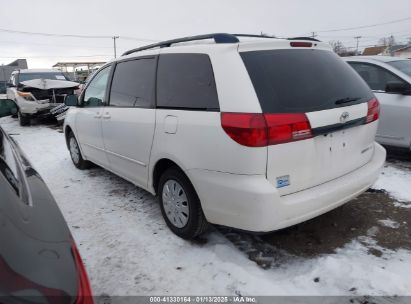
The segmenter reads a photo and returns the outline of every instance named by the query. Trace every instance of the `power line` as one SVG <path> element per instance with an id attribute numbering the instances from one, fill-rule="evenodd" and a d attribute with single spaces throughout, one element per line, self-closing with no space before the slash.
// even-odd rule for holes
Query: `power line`
<path id="1" fill-rule="evenodd" d="M 142 38 L 127 36 L 120 36 L 120 39 L 126 40 L 141 41 L 154 42 L 158 42 L 161 40 L 157 40 Z"/>
<path id="2" fill-rule="evenodd" d="M 408 18 L 404 18 L 391 21 L 387 22 L 361 26 L 344 28 L 327 30 L 316 31 L 319 32 L 336 32 L 341 31 L 354 30 L 358 29 L 369 28 L 384 25 L 390 24 L 411 20 L 411 17 L 406 17 Z"/>
<path id="3" fill-rule="evenodd" d="M 369 38 L 378 39 L 392 35 L 396 37 L 402 37 L 406 36 L 411 35 L 410 33 L 406 34 L 397 34 L 409 31 L 409 29 L 408 29 L 404 31 L 389 32 L 391 33 L 382 34 L 379 36 L 374 36 L 362 35 L 363 38 Z M 320 37 L 327 38 L 352 38 L 352 35 L 320 35 Z"/>
<path id="4" fill-rule="evenodd" d="M 59 47 L 66 47 L 79 48 L 79 45 L 69 44 L 58 44 L 46 43 L 28 42 L 30 43 L 25 42 L 25 43 L 14 41 L 1 41 L 0 39 L 0 43 L 12 44 L 27 45 L 31 46 L 32 45 L 48 46 Z M 112 49 L 112 46 L 95 46 L 81 45 L 82 48 L 97 48 L 108 49 Z"/>
<path id="5" fill-rule="evenodd" d="M 52 55 L 34 56 L 0 56 L 0 58 L 75 58 L 80 57 L 78 58 L 85 57 L 112 57 L 112 54 L 97 54 L 95 55 L 78 55 L 66 56 Z"/>
<path id="6" fill-rule="evenodd" d="M 8 29 L 0 28 L 0 31 L 3 32 L 14 33 L 19 34 L 32 35 L 49 36 L 64 37 L 83 38 L 88 38 L 86 39 L 93 38 L 111 38 L 111 36 L 97 35 L 86 35 L 66 34 L 58 34 L 52 33 L 32 32 L 24 31 L 12 30 Z"/>
<path id="7" fill-rule="evenodd" d="M 19 34 L 30 35 L 34 35 L 52 37 L 61 37 L 80 38 L 91 39 L 89 38 L 96 39 L 112 39 L 113 36 L 105 35 L 89 35 L 67 34 L 46 33 L 42 32 L 35 32 L 23 31 L 0 28 L 1 33 L 2 32 Z M 151 42 L 155 41 L 155 40 L 143 38 L 127 36 L 120 36 L 119 38 L 128 40 L 145 41 Z"/>

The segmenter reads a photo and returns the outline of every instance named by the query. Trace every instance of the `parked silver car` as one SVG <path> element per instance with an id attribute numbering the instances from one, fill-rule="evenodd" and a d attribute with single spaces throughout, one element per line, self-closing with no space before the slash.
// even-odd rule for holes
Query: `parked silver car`
<path id="1" fill-rule="evenodd" d="M 367 83 L 374 93 L 380 102 L 381 110 L 380 115 L 379 126 L 377 132 L 376 140 L 385 145 L 411 149 L 411 60 L 396 57 L 384 56 L 357 56 L 344 58 L 359 74 Z"/>

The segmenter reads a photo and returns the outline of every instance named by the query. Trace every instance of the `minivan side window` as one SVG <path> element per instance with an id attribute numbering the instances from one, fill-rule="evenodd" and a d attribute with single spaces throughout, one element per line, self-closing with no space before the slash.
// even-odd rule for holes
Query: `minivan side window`
<path id="1" fill-rule="evenodd" d="M 219 110 L 219 106 L 212 66 L 208 55 L 204 54 L 188 54 L 162 54 L 159 59 L 157 77 L 157 107 L 161 108 L 203 110 Z"/>
<path id="2" fill-rule="evenodd" d="M 108 80 L 110 75 L 111 66 L 107 66 L 100 71 L 96 75 L 91 81 L 85 90 L 83 99 L 82 104 L 83 107 L 100 107 L 104 105 L 104 101 L 106 93 L 107 85 Z"/>
<path id="3" fill-rule="evenodd" d="M 156 58 L 144 58 L 119 62 L 116 66 L 111 86 L 110 96 L 110 100 L 109 102 L 111 107 L 141 107 L 146 108 L 154 106 L 154 96 L 156 65 Z"/>
<path id="4" fill-rule="evenodd" d="M 348 62 L 364 80 L 372 90 L 379 91 L 385 91 L 387 83 L 392 82 L 398 82 L 403 83 L 404 81 L 389 71 L 381 67 L 372 64 L 357 62 Z"/>

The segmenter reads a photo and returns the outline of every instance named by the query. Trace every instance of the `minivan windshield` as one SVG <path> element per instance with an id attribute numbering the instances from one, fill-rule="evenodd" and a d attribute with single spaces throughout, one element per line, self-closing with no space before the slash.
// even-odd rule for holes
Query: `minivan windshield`
<path id="1" fill-rule="evenodd" d="M 333 52 L 324 50 L 302 49 L 279 49 L 275 50 L 249 51 L 240 53 L 251 79 L 263 112 L 268 113 L 300 113 L 324 110 L 366 102 L 372 98 L 372 92 L 361 78 L 348 64 L 343 61 Z"/>
<path id="2" fill-rule="evenodd" d="M 19 76 L 19 83 L 30 80 L 39 79 L 61 80 L 68 80 L 64 75 L 63 73 L 59 72 L 43 72 L 41 73 L 20 73 Z"/>
<path id="3" fill-rule="evenodd" d="M 400 61 L 396 61 L 386 62 L 390 65 L 396 68 L 402 72 L 406 74 L 411 77 L 411 60 L 398 60 Z"/>

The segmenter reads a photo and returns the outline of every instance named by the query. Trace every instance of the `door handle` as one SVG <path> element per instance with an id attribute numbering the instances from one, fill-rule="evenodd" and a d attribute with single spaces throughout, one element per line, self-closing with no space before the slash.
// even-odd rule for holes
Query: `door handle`
<path id="1" fill-rule="evenodd" d="M 102 117 L 105 119 L 110 119 L 111 117 L 111 116 L 107 111 Z"/>
<path id="2" fill-rule="evenodd" d="M 97 118 L 98 119 L 102 117 L 101 113 L 97 112 L 94 116 L 94 118 Z"/>

